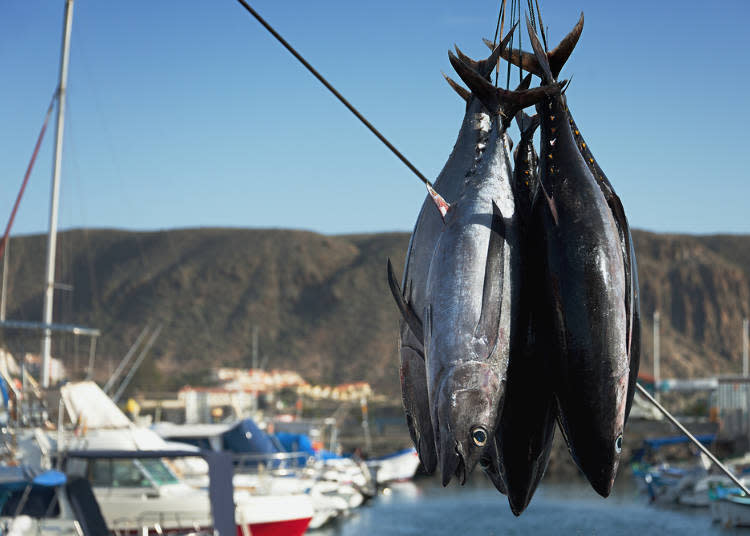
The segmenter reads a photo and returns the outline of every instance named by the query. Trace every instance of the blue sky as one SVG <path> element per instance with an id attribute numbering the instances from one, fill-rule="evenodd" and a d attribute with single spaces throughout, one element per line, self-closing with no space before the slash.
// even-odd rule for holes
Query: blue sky
<path id="1" fill-rule="evenodd" d="M 175 0 L 115 2 L 75 0 L 60 215 L 60 227 L 108 227 L 145 230 L 205 226 L 298 228 L 330 233 L 411 230 L 425 193 L 420 182 L 233 0 Z M 750 233 L 748 143 L 750 108 L 747 104 L 750 2 L 729 0 L 714 8 L 705 2 L 584 0 L 564 3 L 542 0 L 543 15 L 554 44 L 572 27 L 581 11 L 587 16 L 582 38 L 561 76 L 574 78 L 568 93 L 570 107 L 589 144 L 620 195 L 633 227 L 664 232 L 713 233 Z M 487 55 L 480 38 L 493 36 L 499 3 L 483 1 L 277 2 L 258 0 L 251 4 L 387 136 L 427 177 L 435 178 L 450 152 L 465 109 L 439 72 L 452 73 L 446 52 L 455 43 L 475 58 Z M 4 0 L 0 5 L 0 225 L 4 228 L 57 79 L 64 0 Z M 41 232 L 47 229 L 54 127 L 52 123 L 18 215 L 14 234 Z"/>

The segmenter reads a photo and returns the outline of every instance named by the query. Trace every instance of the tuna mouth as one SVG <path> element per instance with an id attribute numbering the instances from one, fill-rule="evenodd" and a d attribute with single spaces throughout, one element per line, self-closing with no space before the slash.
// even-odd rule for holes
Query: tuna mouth
<path id="1" fill-rule="evenodd" d="M 460 446 L 457 442 L 452 452 L 448 453 L 441 452 L 441 464 L 442 486 L 447 486 L 453 476 L 459 479 L 461 485 L 465 484 L 467 473 L 466 463 L 463 455 L 460 451 Z"/>
<path id="2" fill-rule="evenodd" d="M 455 472 L 455 476 L 459 479 L 462 486 L 465 484 L 466 480 L 467 470 L 466 472 L 466 467 L 463 456 L 460 455 L 458 456 L 459 460 L 458 465 Z"/>

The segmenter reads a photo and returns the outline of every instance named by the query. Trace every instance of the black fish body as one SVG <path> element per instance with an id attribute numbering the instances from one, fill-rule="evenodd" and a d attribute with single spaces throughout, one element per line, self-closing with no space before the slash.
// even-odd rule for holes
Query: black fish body
<path id="1" fill-rule="evenodd" d="M 626 421 L 631 407 L 640 363 L 641 341 L 639 290 L 636 258 L 630 230 L 622 204 L 612 185 L 592 154 L 590 148 L 583 138 L 566 105 L 569 123 L 580 152 L 605 197 L 617 225 L 623 254 L 626 283 L 626 310 L 628 326 L 627 334 L 630 375 L 626 408 Z M 575 47 L 582 32 L 584 21 L 583 12 L 577 24 L 569 34 L 560 42 L 558 46 L 547 54 L 549 65 L 549 72 L 556 78 Z M 520 66 L 544 79 L 546 74 L 542 66 L 535 55 L 521 50 L 510 50 L 506 48 L 501 53 L 504 58 L 515 65 Z"/>
<path id="2" fill-rule="evenodd" d="M 557 414 L 552 382 L 547 370 L 548 342 L 545 338 L 536 339 L 537 328 L 532 305 L 538 302 L 539 283 L 542 279 L 540 253 L 530 237 L 532 200 L 538 185 L 537 155 L 533 145 L 533 134 L 539 124 L 538 117 L 530 118 L 520 111 L 516 118 L 521 129 L 521 139 L 516 148 L 514 174 L 514 190 L 517 210 L 521 218 L 521 243 L 523 264 L 519 315 L 522 332 L 518 345 L 512 351 L 508 372 L 505 402 L 495 437 L 494 455 L 485 471 L 501 492 L 507 493 L 510 506 L 515 515 L 520 515 L 529 503 L 547 467 L 552 446 Z"/>
<path id="3" fill-rule="evenodd" d="M 625 416 L 626 422 L 632 405 L 639 368 L 641 348 L 641 337 L 639 288 L 637 264 L 630 228 L 621 202 L 609 180 L 594 157 L 589 146 L 586 142 L 566 105 L 569 121 L 577 146 L 601 190 L 616 222 L 623 254 L 626 285 L 626 298 L 627 332 L 630 375 L 627 397 Z"/>
<path id="4" fill-rule="evenodd" d="M 550 370 L 554 379 L 560 423 L 574 459 L 599 495 L 608 496 L 615 478 L 621 452 L 629 374 L 629 361 L 627 353 L 626 286 L 623 255 L 618 228 L 604 195 L 579 150 L 569 123 L 564 97 L 557 95 L 536 106 L 541 121 L 540 186 L 533 210 L 533 240 L 541 246 L 542 267 L 544 271 L 542 298 L 536 308 L 538 325 L 537 338 L 549 337 L 551 350 Z M 537 59 L 545 74 L 542 81 L 554 80 L 546 55 L 529 23 L 529 32 Z"/>
<path id="5" fill-rule="evenodd" d="M 541 185 L 534 214 L 542 232 L 535 237 L 542 246 L 546 276 L 542 325 L 548 326 L 554 347 L 551 368 L 555 382 L 561 422 L 573 456 L 596 490 L 604 496 L 608 496 L 616 472 L 622 440 L 630 363 L 627 358 L 624 263 L 617 227 L 601 191 L 576 146 L 561 99 L 557 98 L 540 105 L 542 146 L 540 179 Z M 537 337 L 544 337 L 545 333 L 538 330 Z"/>

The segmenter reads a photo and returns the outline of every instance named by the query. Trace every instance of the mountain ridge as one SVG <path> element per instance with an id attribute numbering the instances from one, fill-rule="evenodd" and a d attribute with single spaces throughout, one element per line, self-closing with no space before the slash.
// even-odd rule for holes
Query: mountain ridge
<path id="1" fill-rule="evenodd" d="M 145 325 L 165 324 L 161 335 L 132 383 L 132 390 L 174 389 L 182 382 L 208 382 L 208 369 L 218 365 L 250 367 L 253 328 L 259 327 L 261 355 L 269 368 L 293 368 L 314 384 L 367 380 L 381 393 L 394 397 L 399 393 L 397 335 L 398 313 L 388 290 L 385 272 L 386 258 L 390 256 L 400 276 L 410 233 L 397 232 L 325 235 L 306 230 L 199 227 L 164 231 L 133 231 L 114 229 L 69 230 L 59 234 L 56 280 L 73 286 L 73 292 L 56 291 L 54 321 L 100 327 L 104 333 L 97 345 L 96 379 L 105 380 Z M 741 323 L 750 310 L 750 236 L 726 234 L 688 235 L 633 231 L 640 275 L 643 342 L 642 371 L 652 371 L 652 312 L 661 311 L 662 376 L 688 377 L 741 371 Z M 36 320 L 41 319 L 43 268 L 46 244 L 43 234 L 13 237 L 9 261 L 8 319 Z M 81 369 L 85 360 L 72 337 L 57 338 L 52 350 L 71 367 Z M 13 352 L 39 352 L 39 344 L 32 335 L 0 330 L 0 336 Z"/>

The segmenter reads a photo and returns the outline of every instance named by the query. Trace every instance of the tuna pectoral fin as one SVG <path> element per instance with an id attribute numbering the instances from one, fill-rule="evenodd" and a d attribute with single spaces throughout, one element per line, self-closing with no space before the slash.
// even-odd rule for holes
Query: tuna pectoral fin
<path id="1" fill-rule="evenodd" d="M 503 216 L 498 206 L 493 200 L 492 205 L 493 211 L 485 271 L 482 304 L 480 316 L 475 332 L 475 338 L 487 338 L 487 345 L 491 354 L 497 342 L 498 332 L 502 302 L 503 285 L 505 279 L 504 268 L 505 226 Z"/>
<path id="2" fill-rule="evenodd" d="M 539 180 L 539 187 L 545 199 L 547 205 L 553 218 L 555 225 L 559 225 L 559 219 L 556 204 L 554 198 L 548 194 L 547 190 L 544 186 L 543 181 Z"/>
<path id="3" fill-rule="evenodd" d="M 387 263 L 388 281 L 390 289 L 403 318 L 416 337 L 423 343 L 424 339 L 423 324 L 412 308 L 405 300 L 395 276 L 390 258 L 389 257 Z"/>

